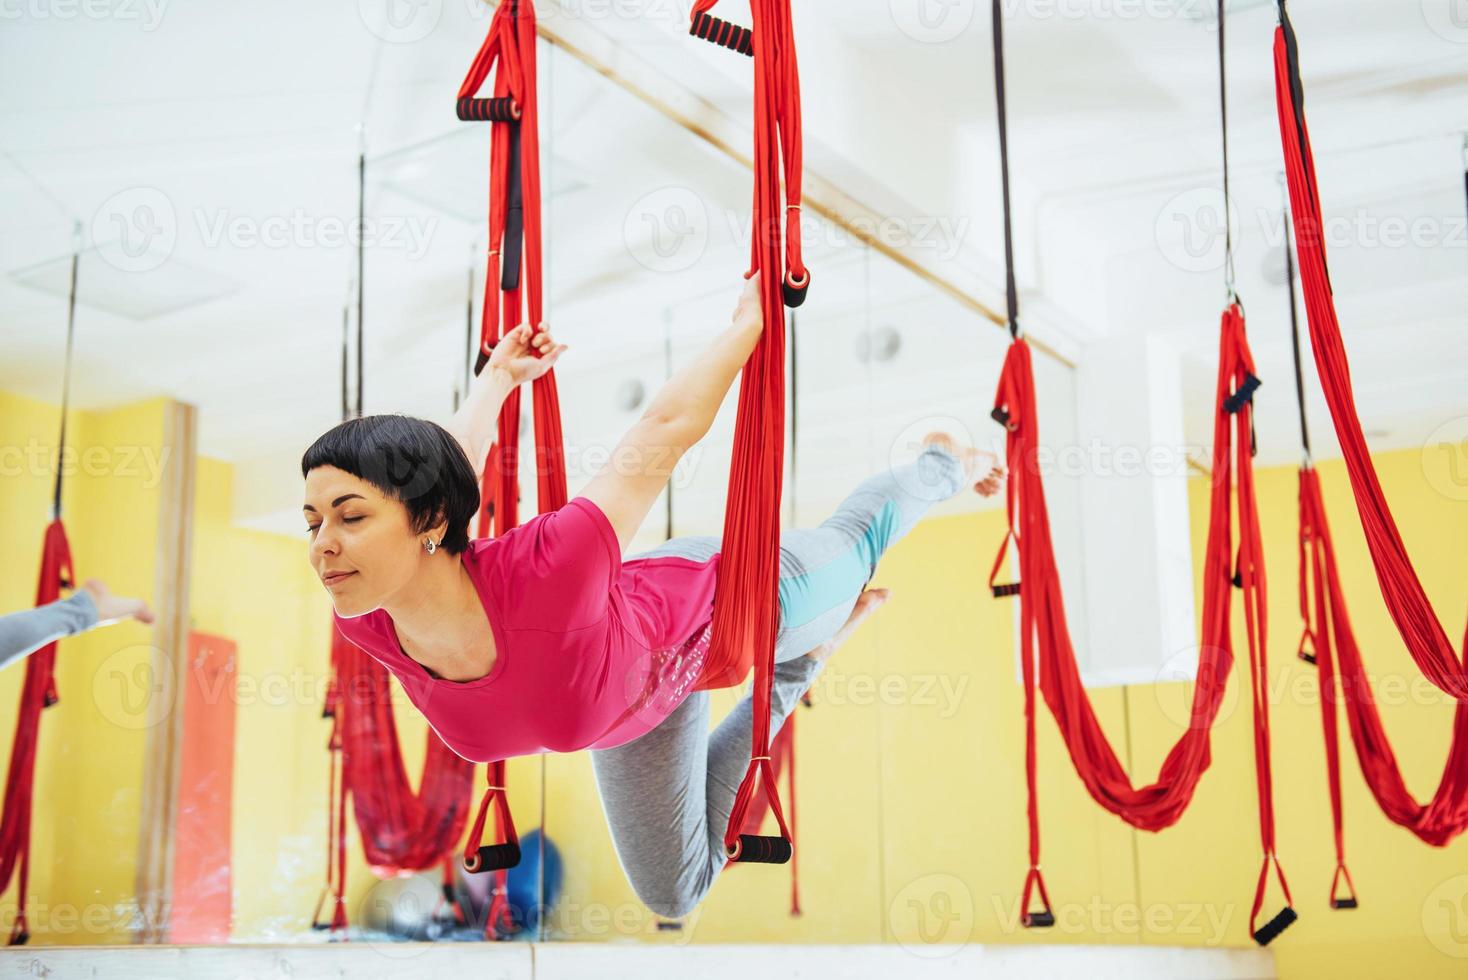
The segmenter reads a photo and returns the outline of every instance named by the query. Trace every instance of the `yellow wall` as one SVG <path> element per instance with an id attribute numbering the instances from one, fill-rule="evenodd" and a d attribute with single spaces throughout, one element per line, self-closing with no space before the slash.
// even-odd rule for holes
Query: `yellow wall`
<path id="1" fill-rule="evenodd" d="M 626 883 L 611 845 L 586 754 L 547 758 L 547 827 L 564 856 L 566 881 L 551 923 L 555 937 L 579 941 L 728 942 L 898 942 L 921 954 L 934 942 L 1056 942 L 1244 945 L 1258 855 L 1249 713 L 1241 661 L 1214 738 L 1213 765 L 1181 823 L 1162 834 L 1136 833 L 1095 806 L 1078 781 L 1043 705 L 1038 723 L 1044 866 L 1060 925 L 1040 934 L 1016 927 L 1016 904 L 1026 865 L 1021 698 L 1013 650 L 1013 604 L 987 598 L 983 577 L 1002 530 L 994 513 L 925 520 L 885 558 L 874 584 L 892 587 L 894 597 L 831 662 L 813 690 L 816 707 L 799 712 L 799 846 L 804 916 L 789 917 L 787 868 L 730 868 L 680 932 L 659 932 Z M 326 669 L 329 604 L 310 573 L 301 540 L 232 527 L 229 465 L 205 458 L 199 461 L 192 606 L 193 626 L 237 641 L 239 678 L 233 841 L 237 941 L 285 940 L 305 928 L 323 876 L 328 725 L 318 717 Z M 1275 467 L 1258 477 L 1270 580 L 1271 678 L 1280 850 L 1302 920 L 1274 946 L 1281 976 L 1464 975 L 1468 936 L 1449 930 L 1441 902 L 1468 902 L 1468 843 L 1433 850 L 1385 820 L 1366 791 L 1347 741 L 1344 771 L 1348 853 L 1363 904 L 1355 913 L 1325 908 L 1332 854 L 1314 669 L 1291 659 L 1297 637 L 1294 471 Z M 45 719 L 32 892 L 42 902 L 125 904 L 131 894 L 142 742 L 96 664 L 130 670 L 127 648 L 147 643 L 147 630 L 125 625 L 66 642 L 59 681 L 65 705 L 97 704 L 97 711 L 54 709 Z M 1441 773 L 1452 706 L 1423 686 L 1382 607 L 1341 466 L 1327 462 L 1321 471 L 1359 639 L 1410 786 L 1426 796 Z M 1468 544 L 1468 515 L 1443 472 L 1427 473 L 1420 453 L 1380 455 L 1381 477 L 1417 567 L 1452 636 L 1463 608 L 1460 557 Z M 150 591 L 157 490 L 104 475 L 79 476 L 68 484 L 68 517 L 81 575 L 102 574 L 120 591 Z M 1123 762 L 1134 756 L 1139 781 L 1150 780 L 1177 735 L 1188 684 L 1095 690 L 1092 700 Z M 7 474 L 0 491 L 8 519 L 0 529 L 11 554 L 37 556 L 49 492 L 45 473 Z M 72 440 L 158 446 L 161 402 L 104 413 L 76 413 Z M 54 408 L 0 395 L 0 447 L 54 441 Z M 511 762 L 512 803 L 522 834 L 539 824 L 539 758 Z M 411 773 L 420 771 L 426 724 L 402 701 L 397 715 Z M 372 885 L 350 820 L 350 910 L 356 919 Z M 34 567 L 23 561 L 0 585 L 6 609 L 30 604 Z M 1208 487 L 1193 486 L 1195 553 L 1201 558 Z M 14 705 L 22 671 L 0 674 L 0 705 Z M 116 942 L 110 932 L 75 930 L 53 942 Z M 735 692 L 719 693 L 715 719 L 733 703 Z"/>
<path id="2" fill-rule="evenodd" d="M 33 810 L 29 919 L 34 944 L 83 944 L 127 942 L 136 920 L 135 879 L 144 742 L 144 702 L 138 697 L 150 678 L 150 627 L 131 622 L 64 641 L 58 650 L 56 680 L 60 703 L 42 713 Z M 77 451 L 63 485 L 63 514 L 78 578 L 101 577 L 119 594 L 149 595 L 153 587 L 161 466 L 168 463 L 162 447 L 164 400 L 154 400 L 103 412 L 71 412 L 66 442 Z M 10 557 L 0 594 L 5 610 L 33 605 L 44 528 L 48 522 L 59 411 L 54 407 L 0 392 L 0 513 L 0 542 Z M 0 749 L 8 761 L 24 670 L 17 666 L 0 673 Z M 15 915 L 15 882 L 0 909 L 7 930 Z"/>

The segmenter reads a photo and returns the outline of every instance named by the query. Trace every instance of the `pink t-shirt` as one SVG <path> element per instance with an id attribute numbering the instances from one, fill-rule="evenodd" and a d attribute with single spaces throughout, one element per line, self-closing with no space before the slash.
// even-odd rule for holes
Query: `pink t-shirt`
<path id="1" fill-rule="evenodd" d="M 452 750 L 469 761 L 486 762 L 549 751 L 564 752 L 621 745 L 655 728 L 695 688 L 705 662 L 719 554 L 704 562 L 669 556 L 623 561 L 614 529 L 598 505 L 578 496 L 557 511 L 537 516 L 497 538 L 474 540 L 462 556 L 492 626 L 497 655 L 488 676 L 464 683 L 436 678 L 401 649 L 390 616 L 382 608 L 360 617 L 335 619 L 344 636 L 391 671 L 432 727 Z"/>

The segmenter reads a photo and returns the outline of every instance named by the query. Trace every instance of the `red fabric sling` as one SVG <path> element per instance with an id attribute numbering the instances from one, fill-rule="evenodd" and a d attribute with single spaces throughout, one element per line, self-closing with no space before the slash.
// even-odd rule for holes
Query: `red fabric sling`
<path id="1" fill-rule="evenodd" d="M 54 663 L 58 643 L 52 642 L 30 654 L 27 660 L 7 775 L 3 816 L 0 820 L 0 892 L 8 887 L 18 866 L 17 914 L 9 938 L 9 945 L 23 945 L 29 938 L 26 915 L 35 769 L 41 712 L 58 702 L 54 680 Z M 45 530 L 35 605 L 40 606 L 59 600 L 61 588 L 74 588 L 75 579 L 68 540 L 59 516 Z"/>
<path id="2" fill-rule="evenodd" d="M 754 119 L 751 264 L 747 275 L 759 274 L 764 333 L 742 371 L 722 544 L 722 570 L 716 591 L 709 659 L 697 689 L 736 686 L 754 667 L 752 763 L 739 786 L 723 841 L 730 860 L 782 863 L 791 857 L 791 834 L 780 804 L 771 757 L 770 712 L 775 636 L 778 624 L 777 591 L 780 505 L 784 450 L 785 380 L 785 304 L 798 306 L 810 281 L 800 248 L 801 127 L 798 73 L 789 0 L 752 0 L 753 29 L 747 43 L 753 58 Z M 756 792 L 757 779 L 764 786 L 781 833 L 777 839 L 740 833 Z M 693 6 L 691 33 L 727 40 L 737 35 L 707 13 L 717 0 L 700 0 Z"/>
<path id="3" fill-rule="evenodd" d="M 496 10 L 485 39 L 457 93 L 458 118 L 491 122 L 488 230 L 489 248 L 477 373 L 486 364 L 494 345 L 506 330 L 526 321 L 538 332 L 543 329 L 541 195 L 539 165 L 536 22 L 534 0 L 504 0 Z M 519 862 L 518 840 L 507 801 L 504 761 L 488 764 L 486 788 L 466 844 L 464 863 L 469 871 L 495 871 L 488 935 L 509 911 L 504 902 L 505 869 Z M 484 470 L 480 536 L 490 536 L 485 514 L 492 514 L 496 536 L 519 524 L 519 442 L 521 394 L 517 387 L 507 398 L 498 417 L 497 439 Z M 554 368 L 532 382 L 535 464 L 539 512 L 557 511 L 568 499 L 560 410 Z M 490 805 L 495 807 L 495 835 L 504 842 L 480 847 Z M 494 69 L 491 97 L 483 100 L 477 94 Z"/>
<path id="4" fill-rule="evenodd" d="M 1468 677 L 1461 658 L 1431 606 L 1410 559 L 1383 492 L 1368 449 L 1351 388 L 1350 371 L 1331 291 L 1322 226 L 1322 214 L 1305 113 L 1295 34 L 1283 2 L 1278 2 L 1280 23 L 1275 33 L 1274 54 L 1277 111 L 1291 205 L 1296 227 L 1296 243 L 1310 338 L 1318 373 L 1341 448 L 1368 547 L 1387 608 L 1413 660 L 1432 683 L 1458 700 L 1468 698 Z"/>

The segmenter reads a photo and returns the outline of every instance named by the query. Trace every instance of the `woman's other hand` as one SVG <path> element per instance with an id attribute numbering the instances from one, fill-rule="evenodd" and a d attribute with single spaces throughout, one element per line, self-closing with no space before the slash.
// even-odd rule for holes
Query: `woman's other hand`
<path id="1" fill-rule="evenodd" d="M 756 273 L 747 279 L 733 315 L 733 325 L 737 328 L 755 333 L 762 333 L 763 323 L 760 296 L 760 272 Z"/>
<path id="2" fill-rule="evenodd" d="M 496 344 L 486 367 L 504 370 L 515 385 L 535 380 L 548 372 L 569 345 L 555 343 L 547 328 L 534 333 L 529 324 L 522 324 L 504 335 Z"/>

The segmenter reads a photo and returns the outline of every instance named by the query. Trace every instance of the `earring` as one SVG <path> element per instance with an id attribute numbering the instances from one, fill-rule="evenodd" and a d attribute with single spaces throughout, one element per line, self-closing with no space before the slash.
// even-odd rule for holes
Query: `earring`
<path id="1" fill-rule="evenodd" d="M 426 539 L 425 546 L 428 553 L 430 556 L 436 552 L 438 545 L 431 537 Z"/>

